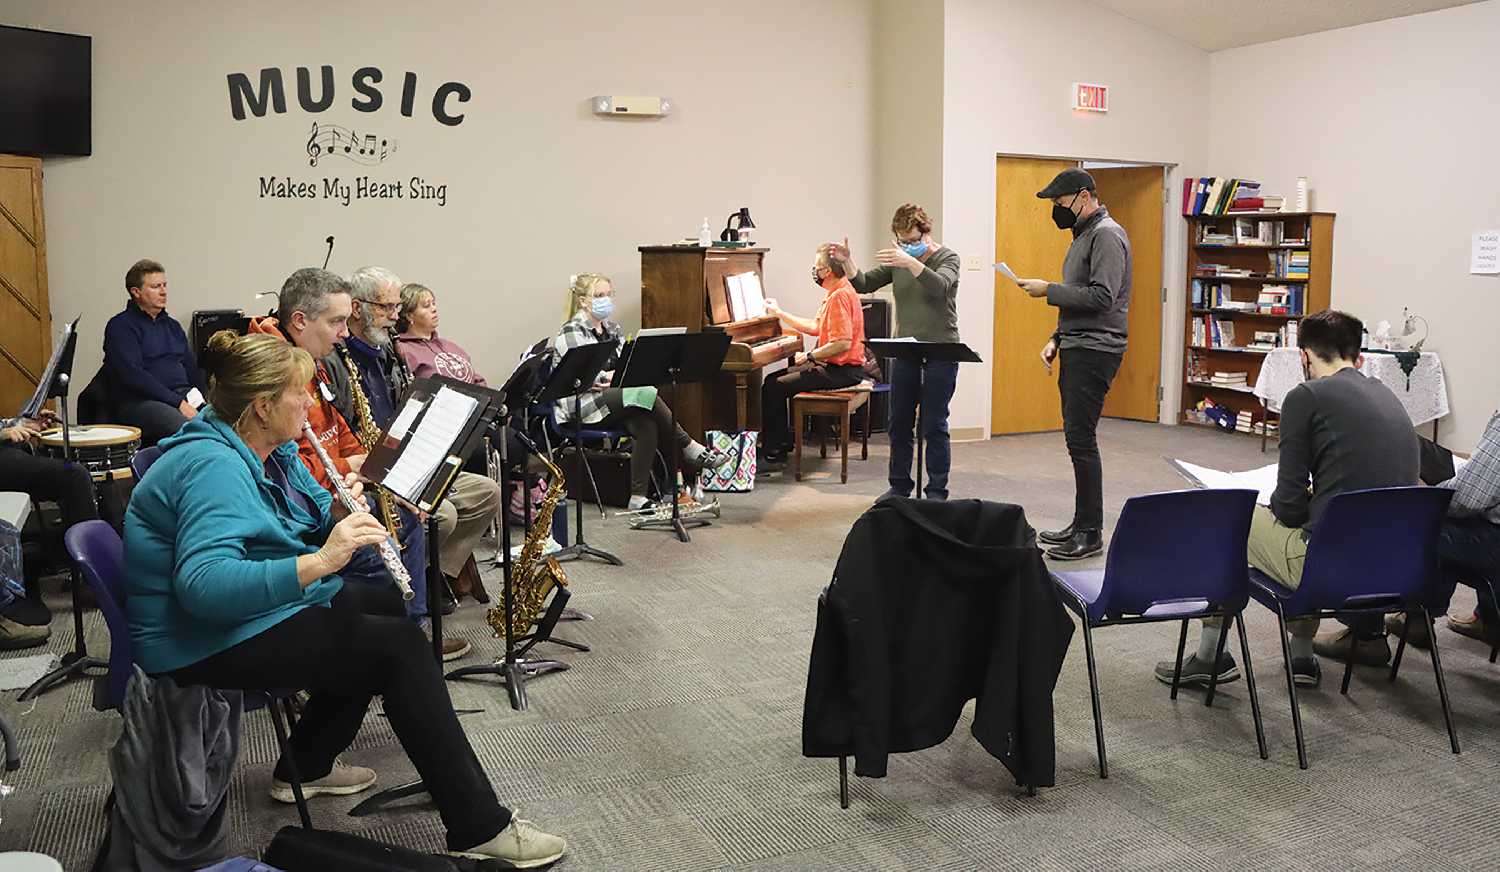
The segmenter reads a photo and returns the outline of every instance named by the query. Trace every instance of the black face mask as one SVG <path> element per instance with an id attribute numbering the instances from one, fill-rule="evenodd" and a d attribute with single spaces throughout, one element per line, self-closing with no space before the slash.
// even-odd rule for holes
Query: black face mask
<path id="1" fill-rule="evenodd" d="M 821 287 L 824 281 L 821 279 L 817 270 L 813 270 L 811 274 L 811 278 L 813 283 L 818 286 Z"/>
<path id="2" fill-rule="evenodd" d="M 1078 197 L 1078 193 L 1075 193 L 1074 197 L 1066 207 L 1055 203 L 1052 209 L 1052 219 L 1059 230 L 1068 230 L 1076 225 L 1078 217 L 1071 207 Z"/>

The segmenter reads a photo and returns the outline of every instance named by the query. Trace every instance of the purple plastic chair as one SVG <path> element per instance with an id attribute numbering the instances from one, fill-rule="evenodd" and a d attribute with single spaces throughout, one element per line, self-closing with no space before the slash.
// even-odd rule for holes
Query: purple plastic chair
<path id="1" fill-rule="evenodd" d="M 1332 497 L 1309 542 L 1300 583 L 1294 592 L 1258 570 L 1250 569 L 1251 596 L 1277 614 L 1300 768 L 1308 768 L 1298 697 L 1292 674 L 1287 621 L 1300 618 L 1380 615 L 1403 610 L 1407 618 L 1388 679 L 1395 680 L 1413 611 L 1420 611 L 1431 632 L 1433 621 L 1426 597 L 1428 585 L 1438 574 L 1437 536 L 1453 492 L 1439 487 L 1398 487 L 1345 492 Z M 1452 752 L 1459 753 L 1436 637 L 1432 631 L 1430 654 Z M 1353 664 L 1353 645 L 1343 675 L 1341 693 L 1347 695 Z"/>
<path id="2" fill-rule="evenodd" d="M 66 550 L 96 594 L 97 603 L 110 635 L 110 651 L 107 674 L 95 686 L 93 706 L 98 711 L 119 710 L 125 698 L 128 682 L 134 670 L 132 639 L 126 609 L 127 595 L 123 565 L 123 546 L 120 537 L 108 523 L 100 520 L 90 520 L 74 524 L 64 535 Z M 287 725 L 295 718 L 291 700 L 294 691 L 245 690 L 244 695 L 244 712 L 266 707 L 270 712 L 282 757 L 288 761 L 293 792 L 303 828 L 312 829 L 310 817 L 293 757 L 289 750 Z"/>
<path id="3" fill-rule="evenodd" d="M 156 445 L 138 450 L 129 463 L 135 479 L 138 483 L 150 468 L 162 455 L 162 449 Z"/>
<path id="4" fill-rule="evenodd" d="M 1252 490 L 1187 490 L 1138 496 L 1127 500 L 1110 541 L 1105 568 L 1050 572 L 1066 603 L 1082 620 L 1095 726 L 1100 778 L 1108 776 L 1092 629 L 1112 625 L 1182 621 L 1171 698 L 1176 700 L 1189 619 L 1222 615 L 1227 622 L 1220 635 L 1216 658 L 1222 658 L 1231 624 L 1238 630 L 1260 757 L 1268 758 L 1246 631 L 1240 618 L 1249 596 L 1246 543 L 1256 495 Z M 1216 675 L 1209 686 L 1204 705 L 1212 705 L 1217 685 Z"/>

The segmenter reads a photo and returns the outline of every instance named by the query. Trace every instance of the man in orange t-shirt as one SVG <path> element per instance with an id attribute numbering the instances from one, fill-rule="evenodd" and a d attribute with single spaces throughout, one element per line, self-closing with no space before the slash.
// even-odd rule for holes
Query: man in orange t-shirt
<path id="1" fill-rule="evenodd" d="M 783 325 L 799 333 L 816 336 L 816 346 L 810 351 L 796 353 L 789 367 L 766 377 L 762 389 L 762 440 L 759 460 L 769 464 L 782 464 L 794 440 L 789 421 L 789 399 L 799 392 L 846 388 L 859 383 L 863 376 L 865 334 L 862 308 L 857 293 L 846 277 L 841 263 L 828 259 L 826 247 L 819 247 L 812 269 L 812 280 L 827 292 L 814 319 L 801 318 L 782 311 L 775 300 L 766 300 L 767 311 L 777 316 Z"/>

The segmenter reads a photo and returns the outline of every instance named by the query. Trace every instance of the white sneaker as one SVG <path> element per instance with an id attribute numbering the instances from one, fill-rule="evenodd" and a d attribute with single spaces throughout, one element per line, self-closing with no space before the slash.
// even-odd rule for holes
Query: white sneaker
<path id="1" fill-rule="evenodd" d="M 302 788 L 304 798 L 310 798 L 322 795 L 351 795 L 368 789 L 376 783 L 377 775 L 373 769 L 348 765 L 336 758 L 329 774 L 314 781 L 303 781 Z M 295 795 L 290 784 L 274 777 L 269 793 L 272 798 L 283 803 L 295 803 Z"/>
<path id="2" fill-rule="evenodd" d="M 513 868 L 533 868 L 547 865 L 560 859 L 567 849 L 564 838 L 541 831 L 532 822 L 512 816 L 511 823 L 491 840 L 467 850 L 450 852 L 456 855 L 476 859 L 500 859 Z"/>

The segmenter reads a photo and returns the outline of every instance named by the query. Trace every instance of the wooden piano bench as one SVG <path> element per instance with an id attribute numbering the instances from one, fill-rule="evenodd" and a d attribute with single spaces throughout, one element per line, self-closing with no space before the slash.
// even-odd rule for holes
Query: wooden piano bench
<path id="1" fill-rule="evenodd" d="M 851 415 L 863 407 L 865 415 L 861 441 L 861 460 L 868 460 L 868 443 L 871 385 L 867 382 L 844 389 L 800 392 L 792 397 L 792 407 L 794 430 L 794 474 L 797 481 L 802 481 L 802 456 L 805 425 L 807 417 L 832 416 L 839 419 L 839 444 L 841 456 L 840 483 L 847 483 L 848 475 L 849 444 L 851 437 Z M 820 457 L 827 458 L 826 438 L 820 436 Z"/>

